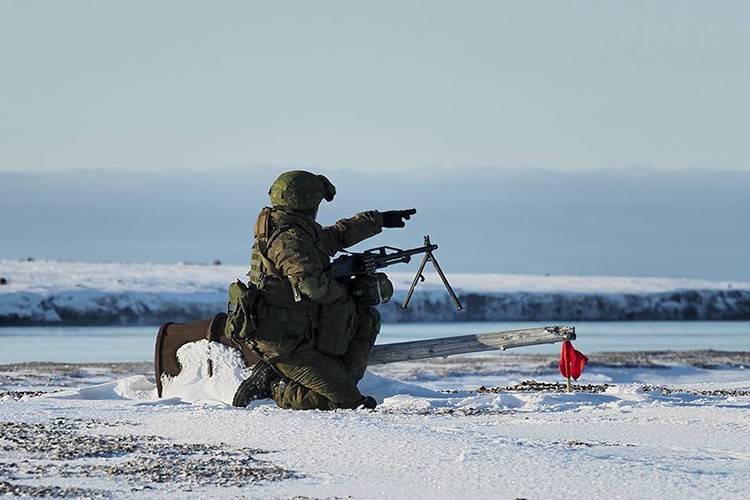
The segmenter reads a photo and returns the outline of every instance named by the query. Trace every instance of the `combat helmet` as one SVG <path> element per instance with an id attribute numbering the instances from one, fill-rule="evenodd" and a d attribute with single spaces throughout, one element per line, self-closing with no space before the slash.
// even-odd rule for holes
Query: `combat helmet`
<path id="1" fill-rule="evenodd" d="M 272 206 L 276 208 L 282 207 L 297 210 L 309 210 L 316 209 L 322 200 L 332 201 L 336 192 L 335 186 L 324 176 L 300 170 L 284 172 L 276 179 L 269 190 Z"/>

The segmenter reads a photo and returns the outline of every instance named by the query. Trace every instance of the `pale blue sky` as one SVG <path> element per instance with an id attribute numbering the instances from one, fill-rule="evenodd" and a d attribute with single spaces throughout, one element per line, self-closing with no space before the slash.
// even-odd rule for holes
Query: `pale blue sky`
<path id="1" fill-rule="evenodd" d="M 750 113 L 750 1 L 375 1 L 69 1 L 0 0 L 0 171 L 46 171 L 83 168 L 132 169 L 190 168 L 204 170 L 217 167 L 265 165 L 335 169 L 397 170 L 435 166 L 532 166 L 570 170 L 646 165 L 665 169 L 700 168 L 750 171 L 750 149 L 746 138 Z"/>

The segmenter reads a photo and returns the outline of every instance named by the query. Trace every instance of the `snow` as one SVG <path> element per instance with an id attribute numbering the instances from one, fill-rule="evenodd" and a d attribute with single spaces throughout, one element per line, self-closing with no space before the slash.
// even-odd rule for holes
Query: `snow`
<path id="1" fill-rule="evenodd" d="M 178 377 L 165 380 L 165 397 L 158 400 L 153 379 L 146 373 L 107 374 L 101 367 L 83 370 L 96 383 L 86 384 L 80 373 L 59 379 L 42 396 L 0 391 L 0 416 L 5 429 L 32 434 L 35 440 L 14 440 L 10 431 L 0 438 L 0 479 L 14 488 L 57 488 L 76 496 L 111 496 L 119 498 L 159 498 L 169 494 L 192 498 L 333 498 L 550 498 L 564 496 L 587 498 L 744 498 L 750 481 L 750 412 L 750 378 L 747 369 L 748 354 L 733 354 L 733 362 L 715 353 L 716 367 L 706 369 L 703 358 L 691 354 L 655 355 L 647 366 L 636 367 L 593 354 L 575 393 L 519 389 L 477 390 L 479 384 L 492 388 L 534 377 L 537 381 L 562 382 L 551 357 L 498 354 L 399 363 L 372 368 L 360 384 L 361 392 L 374 395 L 380 404 L 375 410 L 305 411 L 282 410 L 269 401 L 256 401 L 245 410 L 229 405 L 234 390 L 247 372 L 233 349 L 201 341 L 183 346 L 179 353 L 184 369 Z M 0 389 L 32 387 L 40 377 L 59 375 L 59 368 L 41 366 L 33 370 L 0 366 Z M 55 441 L 51 451 L 38 452 L 32 441 Z"/>
<path id="2" fill-rule="evenodd" d="M 594 276 L 545 276 L 449 273 L 450 283 L 468 306 L 457 314 L 437 275 L 426 273 L 426 282 L 419 284 L 408 309 L 400 310 L 399 305 L 414 277 L 400 265 L 397 272 L 388 272 L 396 289 L 392 302 L 381 307 L 384 321 L 569 320 L 750 319 L 750 282 L 683 279 Z M 246 267 L 237 266 L 95 263 L 51 261 L 21 261 L 1 260 L 0 277 L 5 277 L 9 284 L 0 286 L 0 324 L 157 324 L 167 320 L 180 321 L 210 317 L 226 308 L 227 286 L 236 279 L 245 279 Z"/>
<path id="3" fill-rule="evenodd" d="M 573 393 L 556 391 L 563 385 L 553 355 L 489 353 L 372 366 L 359 385 L 362 392 L 377 398 L 376 410 L 304 411 L 283 410 L 267 399 L 239 409 L 230 405 L 234 391 L 249 372 L 232 348 L 203 340 L 183 346 L 178 353 L 183 369 L 177 377 L 163 379 L 164 398 L 158 398 L 151 364 L 21 364 L 0 366 L 0 495 L 121 498 L 371 498 L 712 498 L 745 498 L 750 487 L 750 353 L 744 352 L 690 351 L 586 353 L 591 359 Z M 137 318 L 177 314 L 207 317 L 223 307 L 228 283 L 244 277 L 246 269 L 234 266 L 99 264 L 52 261 L 0 261 L 0 274 L 9 284 L 0 286 L 0 322 L 35 323 L 133 321 Z M 612 303 L 657 314 L 717 311 L 726 314 L 747 311 L 750 283 L 649 278 L 578 277 L 448 274 L 460 295 L 485 306 L 501 302 L 516 314 L 532 306 L 562 314 L 569 305 L 582 298 L 604 305 L 588 306 L 584 314 L 611 314 Z M 450 309 L 449 300 L 436 276 L 429 274 L 412 302 L 410 320 L 440 317 L 431 308 Z M 411 273 L 389 273 L 401 295 L 412 279 Z"/>

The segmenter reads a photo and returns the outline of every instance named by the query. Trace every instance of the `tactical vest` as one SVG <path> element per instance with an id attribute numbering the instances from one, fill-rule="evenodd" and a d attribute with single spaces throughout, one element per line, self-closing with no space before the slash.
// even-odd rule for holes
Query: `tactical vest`
<path id="1" fill-rule="evenodd" d="M 259 289 L 263 289 L 269 276 L 272 276 L 276 278 L 283 279 L 283 275 L 267 257 L 267 249 L 271 242 L 269 239 L 272 235 L 273 230 L 270 215 L 272 208 L 264 206 L 257 219 L 254 230 L 254 242 L 251 253 L 251 265 L 250 270 L 247 274 L 250 283 L 254 285 Z"/>

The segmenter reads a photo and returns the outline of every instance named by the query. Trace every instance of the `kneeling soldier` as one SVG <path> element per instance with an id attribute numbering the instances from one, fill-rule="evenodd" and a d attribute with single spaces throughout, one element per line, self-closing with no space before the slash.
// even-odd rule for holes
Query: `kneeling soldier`
<path id="1" fill-rule="evenodd" d="M 242 336 L 262 359 L 253 369 L 251 376 L 240 385 L 233 402 L 234 406 L 245 406 L 252 400 L 271 397 L 280 407 L 298 409 L 375 408 L 375 399 L 360 393 L 356 385 L 364 375 L 370 353 L 380 329 L 380 314 L 372 305 L 388 299 L 393 290 L 391 282 L 382 273 L 369 280 L 353 280 L 349 287 L 333 279 L 327 267 L 335 253 L 382 232 L 383 227 L 402 227 L 416 209 L 381 212 L 368 210 L 324 228 L 315 221 L 321 200 L 333 201 L 335 188 L 326 177 L 303 171 L 292 171 L 280 174 L 269 190 L 272 206 L 260 211 L 255 227 L 248 289 L 254 298 L 246 304 L 247 317 Z M 389 294 L 372 301 L 372 294 L 361 287 L 376 286 L 379 294 Z"/>

